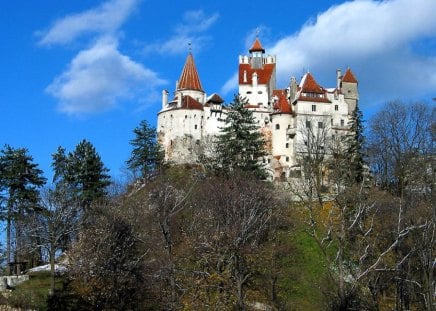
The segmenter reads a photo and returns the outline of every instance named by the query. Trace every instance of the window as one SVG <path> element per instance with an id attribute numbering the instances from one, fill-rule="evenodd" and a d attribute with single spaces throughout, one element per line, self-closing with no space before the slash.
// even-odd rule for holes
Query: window
<path id="1" fill-rule="evenodd" d="M 343 127 L 344 125 L 344 121 L 342 118 L 340 121 L 340 126 Z"/>
<path id="2" fill-rule="evenodd" d="M 335 111 L 338 111 L 338 105 L 335 105 L 334 108 Z"/>
<path id="3" fill-rule="evenodd" d="M 246 94 L 252 94 L 252 92 L 251 91 L 247 91 Z"/>
<path id="4" fill-rule="evenodd" d="M 276 130 L 279 130 L 280 128 L 280 124 L 276 124 L 275 127 Z"/>
<path id="5" fill-rule="evenodd" d="M 187 119 L 187 115 L 185 115 L 185 119 Z"/>
<path id="6" fill-rule="evenodd" d="M 286 160 L 286 162 L 289 162 L 289 157 L 287 155 Z"/>
<path id="7" fill-rule="evenodd" d="M 318 122 L 318 128 L 322 128 L 320 129 L 324 128 L 324 123 L 322 122 Z"/>
<path id="8" fill-rule="evenodd" d="M 331 119 L 331 126 L 333 126 L 333 119 Z"/>
<path id="9" fill-rule="evenodd" d="M 197 129 L 197 125 L 196 124 L 194 128 Z"/>
<path id="10" fill-rule="evenodd" d="M 310 128 L 311 126 L 311 122 L 308 120 L 306 120 L 306 128 Z"/>
<path id="11" fill-rule="evenodd" d="M 289 148 L 289 143 L 286 143 L 285 147 L 288 148 Z"/>
<path id="12" fill-rule="evenodd" d="M 312 105 L 312 112 L 315 112 L 316 110 L 316 105 Z"/>

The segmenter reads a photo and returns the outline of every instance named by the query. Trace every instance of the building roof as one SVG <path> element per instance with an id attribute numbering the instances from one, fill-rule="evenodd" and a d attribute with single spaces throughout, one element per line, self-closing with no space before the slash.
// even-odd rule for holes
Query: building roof
<path id="1" fill-rule="evenodd" d="M 350 68 L 347 68 L 347 69 L 343 77 L 342 78 L 342 82 L 354 83 L 358 83 L 357 79 L 355 77 Z"/>
<path id="2" fill-rule="evenodd" d="M 262 46 L 258 38 L 257 37 L 249 51 L 250 53 L 260 51 L 263 53 L 265 53 L 265 49 Z"/>
<path id="3" fill-rule="evenodd" d="M 268 84 L 270 81 L 273 73 L 275 69 L 275 64 L 265 64 L 264 63 L 263 68 L 257 68 L 253 69 L 250 64 L 239 64 L 239 83 L 240 85 L 247 84 L 252 84 L 252 77 L 255 72 L 257 73 L 258 79 L 258 84 Z M 244 75 L 246 76 L 246 80 L 244 82 Z"/>
<path id="4" fill-rule="evenodd" d="M 316 81 L 312 75 L 311 73 L 306 73 L 303 77 L 300 83 L 300 87 L 302 92 L 307 93 L 311 93 L 324 94 L 325 92 L 322 88 Z"/>
<path id="5" fill-rule="evenodd" d="M 274 110 L 279 113 L 288 113 L 288 114 L 292 113 L 291 105 L 289 103 L 287 99 L 286 94 L 284 90 L 273 90 L 273 96 L 277 96 L 278 100 L 277 101 L 274 105 Z"/>
<path id="6" fill-rule="evenodd" d="M 306 73 L 303 77 L 300 83 L 299 90 L 300 95 L 297 100 L 305 101 L 330 103 L 330 102 L 325 95 L 326 91 L 318 84 L 314 78 L 311 73 Z"/>
<path id="7" fill-rule="evenodd" d="M 203 110 L 203 105 L 199 102 L 190 96 L 188 95 L 186 95 L 182 97 L 182 103 L 181 108 L 184 109 L 199 110 Z"/>
<path id="8" fill-rule="evenodd" d="M 196 67 L 194 61 L 192 54 L 193 53 L 189 53 L 186 60 L 182 73 L 178 82 L 177 90 L 196 90 L 204 92 L 202 88 L 202 87 Z"/>
<path id="9" fill-rule="evenodd" d="M 206 103 L 216 103 L 220 104 L 224 102 L 224 101 L 218 94 L 214 93 L 213 94 L 209 96 L 206 100 Z"/>

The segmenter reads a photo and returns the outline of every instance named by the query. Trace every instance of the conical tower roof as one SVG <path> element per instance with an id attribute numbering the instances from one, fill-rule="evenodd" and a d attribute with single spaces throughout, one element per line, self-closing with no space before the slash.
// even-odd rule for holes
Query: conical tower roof
<path id="1" fill-rule="evenodd" d="M 194 61 L 192 54 L 193 53 L 189 53 L 186 60 L 182 73 L 179 80 L 177 89 L 180 90 L 195 90 L 203 92 L 202 86 L 199 77 Z"/>
<path id="2" fill-rule="evenodd" d="M 357 79 L 355 77 L 350 68 L 347 68 L 347 70 L 345 74 L 342 79 L 342 82 L 354 83 L 358 83 Z"/>
<path id="3" fill-rule="evenodd" d="M 262 46 L 259 39 L 257 37 L 255 41 L 253 44 L 253 45 L 249 51 L 250 53 L 255 52 L 259 52 L 259 51 L 263 53 L 265 53 L 265 49 Z"/>

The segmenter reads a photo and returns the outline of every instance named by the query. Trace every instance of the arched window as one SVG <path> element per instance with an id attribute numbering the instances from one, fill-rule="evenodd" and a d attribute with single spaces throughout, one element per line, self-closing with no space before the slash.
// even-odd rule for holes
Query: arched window
<path id="1" fill-rule="evenodd" d="M 279 130 L 280 128 L 280 124 L 276 124 L 275 127 L 276 130 Z"/>

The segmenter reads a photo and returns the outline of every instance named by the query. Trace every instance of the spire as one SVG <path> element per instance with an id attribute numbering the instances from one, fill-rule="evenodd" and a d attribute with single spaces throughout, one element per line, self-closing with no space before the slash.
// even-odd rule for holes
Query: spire
<path id="1" fill-rule="evenodd" d="M 347 68 L 346 72 L 343 77 L 342 80 L 342 82 L 354 83 L 358 83 L 357 79 L 355 77 L 350 68 Z"/>
<path id="2" fill-rule="evenodd" d="M 265 53 L 265 49 L 262 46 L 259 39 L 256 36 L 256 39 L 254 43 L 253 44 L 253 45 L 249 51 L 251 53 L 256 52 L 260 52 Z"/>
<path id="3" fill-rule="evenodd" d="M 193 57 L 191 52 L 190 52 L 187 57 L 182 73 L 180 77 L 178 85 L 177 90 L 195 90 L 203 92 L 202 86 L 199 77 L 194 61 Z"/>

